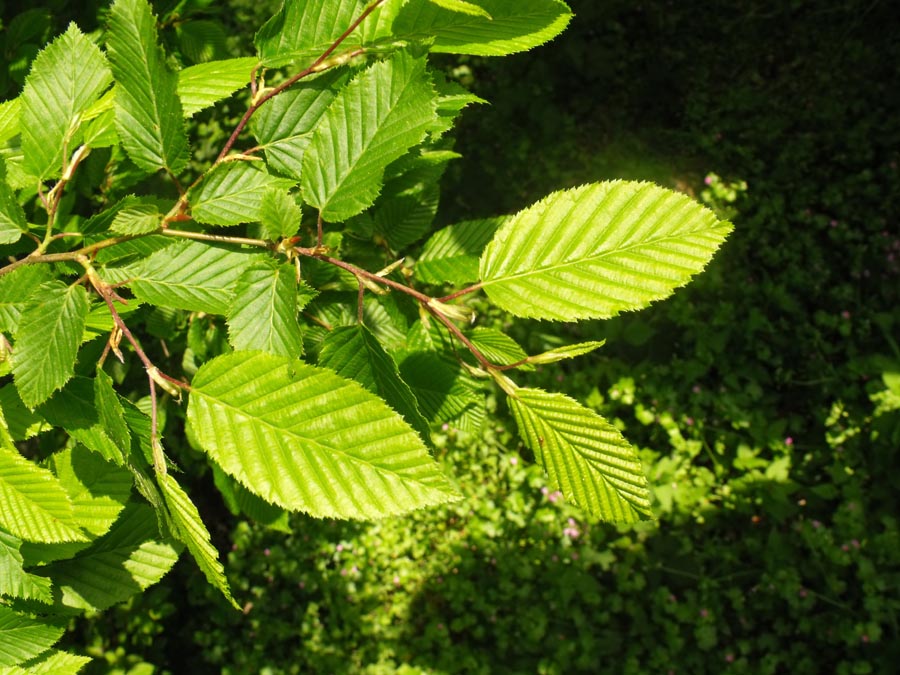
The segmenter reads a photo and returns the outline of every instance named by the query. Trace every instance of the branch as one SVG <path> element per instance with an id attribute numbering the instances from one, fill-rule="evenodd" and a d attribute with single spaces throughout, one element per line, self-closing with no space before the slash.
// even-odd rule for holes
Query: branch
<path id="1" fill-rule="evenodd" d="M 341 55 L 332 62 L 326 63 L 328 58 L 377 7 L 383 4 L 387 0 L 374 0 L 361 14 L 311 65 L 293 76 L 280 85 L 254 99 L 228 139 L 216 160 L 215 164 L 220 163 L 231 149 L 254 113 L 267 101 L 311 74 L 345 63 L 355 56 L 364 53 L 364 49 L 356 49 Z"/>

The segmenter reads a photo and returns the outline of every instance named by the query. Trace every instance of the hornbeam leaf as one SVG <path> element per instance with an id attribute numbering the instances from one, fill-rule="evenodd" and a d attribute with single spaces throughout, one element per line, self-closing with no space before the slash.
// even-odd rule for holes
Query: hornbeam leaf
<path id="1" fill-rule="evenodd" d="M 270 175 L 263 169 L 252 165 L 248 162 L 229 162 L 216 168 L 190 193 L 191 215 L 198 222 L 217 225 L 234 225 L 259 220 L 263 196 L 268 188 L 287 189 L 294 185 L 294 181 Z"/>
<path id="2" fill-rule="evenodd" d="M 370 0 L 287 0 L 279 12 L 262 26 L 256 36 L 255 41 L 260 58 L 267 67 L 278 67 L 299 60 L 313 60 L 322 54 L 353 22 L 365 9 Z M 359 40 L 350 38 L 342 44 L 341 51 L 359 47 Z"/>
<path id="3" fill-rule="evenodd" d="M 467 221 L 445 227 L 434 233 L 426 243 L 414 269 L 416 276 L 426 283 L 464 285 L 477 281 L 479 277 L 479 258 L 496 231 L 505 222 L 506 216 L 487 219 Z"/>
<path id="4" fill-rule="evenodd" d="M 50 648 L 58 641 L 64 632 L 66 626 L 45 618 L 32 618 L 0 605 L 0 666 L 15 666 L 33 658 Z"/>
<path id="5" fill-rule="evenodd" d="M 90 657 L 73 654 L 55 649 L 44 651 L 37 657 L 27 662 L 27 670 L 22 669 L 22 675 L 76 675 L 91 661 Z M 9 673 L 0 671 L 0 675 L 20 675 L 17 671 Z"/>
<path id="6" fill-rule="evenodd" d="M 416 59 L 406 52 L 401 52 L 388 60 L 382 61 L 361 72 L 351 83 L 341 90 L 320 121 L 306 150 L 302 161 L 301 180 L 305 202 L 320 209 L 325 220 L 339 222 L 357 214 L 372 205 L 379 193 L 385 167 L 423 139 L 436 114 L 436 96 L 425 66 L 425 58 Z"/>
<path id="7" fill-rule="evenodd" d="M 86 541 L 86 537 L 78 527 L 71 501 L 63 486 L 51 472 L 22 457 L 14 448 L 5 443 L 0 443 L 0 527 L 21 540 L 50 543 Z"/>
<path id="8" fill-rule="evenodd" d="M 554 487 L 591 514 L 610 521 L 631 522 L 652 517 L 648 487 L 637 453 L 616 428 L 598 415 L 567 396 L 535 389 L 519 388 L 507 400 L 523 439 L 546 471 Z"/>
<path id="9" fill-rule="evenodd" d="M 234 285 L 247 266 L 261 259 L 261 254 L 247 253 L 235 248 L 190 241 L 183 241 L 164 248 L 129 270 L 130 278 L 129 286 L 138 298 L 154 305 L 222 315 L 226 315 L 234 295 Z"/>
<path id="10" fill-rule="evenodd" d="M 197 64 L 179 71 L 177 91 L 183 107 L 183 113 L 187 118 L 202 110 L 231 95 L 250 83 L 252 69 L 257 65 L 257 59 L 252 57 L 242 57 Z"/>
<path id="11" fill-rule="evenodd" d="M 720 220 L 709 210 L 684 195 L 644 182 L 615 181 L 588 185 L 554 193 L 509 219 L 497 232 L 480 260 L 481 285 L 491 300 L 501 308 L 517 316 L 565 321 L 589 318 L 607 318 L 624 311 L 640 309 L 671 294 L 703 269 L 732 228 L 730 223 Z"/>
<path id="12" fill-rule="evenodd" d="M 485 14 L 474 12 L 464 13 L 438 6 L 431 0 L 409 0 L 403 7 L 393 25 L 393 33 L 397 38 L 409 40 L 424 40 L 434 38 L 431 50 L 437 52 L 494 56 L 505 55 L 530 49 L 551 40 L 565 28 L 572 16 L 571 9 L 561 0 L 479 0 L 465 4 L 477 5 Z M 459 0 L 442 0 L 441 4 L 449 2 L 457 4 Z"/>
<path id="13" fill-rule="evenodd" d="M 469 339 L 488 360 L 495 364 L 504 366 L 525 361 L 528 356 L 519 344 L 505 333 L 495 329 L 484 327 L 476 327 L 468 335 Z M 533 370 L 533 366 L 523 363 L 519 367 L 524 370 Z"/>
<path id="14" fill-rule="evenodd" d="M 293 197 L 285 190 L 269 189 L 263 194 L 260 210 L 260 218 L 263 237 L 275 241 L 295 235 L 299 229 L 302 217 L 302 210 Z"/>
<path id="15" fill-rule="evenodd" d="M 246 269 L 236 283 L 234 298 L 228 316 L 229 341 L 236 350 L 257 350 L 293 358 L 303 354 L 303 340 L 297 317 L 299 309 L 298 302 L 298 285 L 296 269 L 288 263 L 278 265 L 268 259 Z"/>
<path id="16" fill-rule="evenodd" d="M 187 165 L 189 150 L 183 119 L 182 107 L 177 93 L 178 75 L 167 67 L 165 57 L 158 43 L 155 18 L 146 0 L 116 0 L 111 7 L 107 39 L 109 59 L 117 84 L 115 99 L 117 129 L 128 156 L 142 170 L 152 172 L 162 169 L 177 175 Z"/>
<path id="17" fill-rule="evenodd" d="M 73 448 L 67 448 L 53 454 L 50 459 L 50 467 L 56 475 L 60 483 L 68 493 L 73 506 L 73 516 L 79 526 L 93 538 L 103 536 L 116 521 L 129 498 L 133 482 L 131 473 L 126 469 L 112 464 L 80 445 Z"/>
<path id="18" fill-rule="evenodd" d="M 50 577 L 62 591 L 59 603 L 65 607 L 102 610 L 122 601 L 158 582 L 178 560 L 178 553 L 171 543 L 161 539 L 153 509 L 143 503 L 129 502 L 109 532 L 73 558 L 53 563 L 39 568 L 41 574 Z"/>
<path id="19" fill-rule="evenodd" d="M 4 144 L 6 141 L 20 133 L 20 113 L 22 101 L 21 97 L 0 103 L 0 144 Z"/>
<path id="20" fill-rule="evenodd" d="M 426 442 L 430 442 L 430 430 L 427 422 L 419 410 L 415 397 L 410 388 L 401 378 L 397 365 L 366 326 L 360 324 L 335 328 L 324 338 L 319 355 L 319 365 L 330 368 L 342 376 L 358 382 L 371 392 L 380 396 L 410 424 Z"/>
<path id="21" fill-rule="evenodd" d="M 601 347 L 605 344 L 605 340 L 600 341 L 591 341 L 564 346 L 552 349 L 542 353 L 528 357 L 528 363 L 533 364 L 547 364 L 557 362 L 561 360 L 578 357 L 591 352 Z"/>
<path id="22" fill-rule="evenodd" d="M 12 368 L 15 383 L 23 402 L 32 409 L 43 402 L 56 390 L 60 388 L 72 377 L 77 354 L 90 306 L 86 290 L 81 286 L 66 287 L 62 282 L 54 281 L 42 285 L 31 297 L 22 314 L 16 333 L 16 348 L 13 355 Z"/>
<path id="23" fill-rule="evenodd" d="M 11 244 L 16 242 L 28 228 L 23 207 L 17 202 L 14 192 L 0 175 L 0 245 Z"/>
<path id="24" fill-rule="evenodd" d="M 170 474 L 158 475 L 158 481 L 172 519 L 177 538 L 185 544 L 209 583 L 218 589 L 233 607 L 240 609 L 233 598 L 217 552 L 210 542 L 210 535 L 202 520 L 196 507 L 175 479 Z"/>
<path id="25" fill-rule="evenodd" d="M 24 560 L 20 552 L 22 541 L 0 529 L 0 594 L 10 597 L 36 601 L 46 604 L 52 603 L 51 584 L 49 579 L 27 573 L 24 569 L 23 564 Z"/>
<path id="26" fill-rule="evenodd" d="M 486 10 L 478 5 L 472 3 L 465 0 L 429 0 L 434 4 L 449 10 L 475 16 L 480 16 L 490 20 L 493 18 Z"/>
<path id="27" fill-rule="evenodd" d="M 148 234 L 160 228 L 163 216 L 155 205 L 137 203 L 121 209 L 115 216 L 110 226 L 110 230 L 117 233 L 128 235 Z"/>
<path id="28" fill-rule="evenodd" d="M 335 97 L 340 87 L 349 80 L 348 73 L 340 69 L 328 71 L 283 92 L 266 103 L 253 117 L 252 128 L 259 147 L 264 149 L 268 166 L 275 172 L 300 179 L 304 153 L 310 142 L 316 125 Z"/>
<path id="29" fill-rule="evenodd" d="M 39 177 L 56 177 L 62 175 L 64 148 L 70 154 L 76 149 L 80 141 L 78 130 L 81 113 L 91 105 L 109 85 L 112 78 L 110 70 L 100 49 L 72 23 L 66 32 L 51 43 L 35 60 L 23 91 L 20 125 L 26 170 Z"/>
<path id="30" fill-rule="evenodd" d="M 22 313 L 26 306 L 29 298 L 44 282 L 49 281 L 51 274 L 48 265 L 28 265 L 16 269 L 12 272 L 0 277 L 0 331 L 8 331 L 15 332 Z"/>
<path id="31" fill-rule="evenodd" d="M 321 517 L 368 519 L 392 515 L 456 499 L 457 494 L 412 428 L 382 401 L 356 383 L 340 377 L 330 370 L 310 366 L 294 360 L 261 353 L 234 352 L 203 364 L 193 380 L 187 414 L 189 424 L 201 446 L 221 468 L 268 502 Z"/>

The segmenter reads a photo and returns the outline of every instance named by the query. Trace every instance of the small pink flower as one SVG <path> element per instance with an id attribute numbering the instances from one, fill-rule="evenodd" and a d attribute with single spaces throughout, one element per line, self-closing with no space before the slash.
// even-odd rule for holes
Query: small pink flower
<path id="1" fill-rule="evenodd" d="M 263 552 L 264 556 L 270 556 L 271 552 L 269 548 L 265 548 Z"/>
<path id="2" fill-rule="evenodd" d="M 701 392 L 702 388 L 698 385 L 695 384 L 692 388 L 693 393 L 698 394 Z"/>
<path id="3" fill-rule="evenodd" d="M 862 642 L 867 643 L 871 640 L 870 639 L 869 635 L 865 634 L 864 633 L 861 637 Z"/>
<path id="4" fill-rule="evenodd" d="M 448 431 L 449 427 L 449 424 L 447 423 L 443 423 L 441 427 L 442 430 L 444 431 Z"/>
<path id="5" fill-rule="evenodd" d="M 298 582 L 298 586 L 300 589 L 304 589 L 306 585 L 304 581 L 300 581 Z"/>
<path id="6" fill-rule="evenodd" d="M 691 417 L 687 417 L 685 421 L 688 426 L 693 426 L 694 424 L 694 419 Z"/>
<path id="7" fill-rule="evenodd" d="M 512 466 L 516 466 L 518 463 L 518 458 L 516 457 L 511 457 L 509 461 Z"/>
<path id="8" fill-rule="evenodd" d="M 841 546 L 841 550 L 845 552 L 848 552 L 850 547 L 846 544 L 844 544 Z"/>
<path id="9" fill-rule="evenodd" d="M 547 496 L 549 493 L 549 489 L 547 486 L 543 486 L 541 489 L 541 493 L 545 496 Z"/>
<path id="10" fill-rule="evenodd" d="M 784 439 L 785 444 L 788 446 L 792 446 L 794 442 L 793 438 L 789 436 Z"/>
<path id="11" fill-rule="evenodd" d="M 395 586 L 399 586 L 401 582 L 400 577 L 396 575 L 393 578 L 393 583 Z"/>
<path id="12" fill-rule="evenodd" d="M 847 310 L 841 311 L 841 315 L 843 319 L 848 320 L 851 318 L 851 313 Z"/>
<path id="13" fill-rule="evenodd" d="M 561 492 L 557 490 L 547 495 L 548 500 L 552 503 L 554 503 L 558 501 L 562 496 Z"/>
<path id="14" fill-rule="evenodd" d="M 803 588 L 802 587 L 798 593 L 798 595 L 802 598 L 806 598 L 808 594 L 807 590 Z"/>
<path id="15" fill-rule="evenodd" d="M 818 529 L 822 526 L 821 522 L 817 520 L 812 520 L 814 521 L 811 521 L 813 528 Z"/>
<path id="16" fill-rule="evenodd" d="M 860 543 L 858 539 L 853 539 L 851 542 L 851 543 L 854 548 L 858 548 L 860 547 Z"/>
<path id="17" fill-rule="evenodd" d="M 732 653 L 727 653 L 725 656 L 725 661 L 729 663 L 733 663 L 735 659 L 735 655 Z"/>
<path id="18" fill-rule="evenodd" d="M 832 228 L 836 228 L 838 225 L 839 224 L 837 220 L 833 219 L 830 221 L 830 225 Z"/>
<path id="19" fill-rule="evenodd" d="M 711 175 L 707 175 L 704 179 L 704 183 L 707 185 L 711 185 L 713 181 Z"/>
<path id="20" fill-rule="evenodd" d="M 336 550 L 337 552 L 341 552 L 345 549 L 344 548 L 343 544 L 340 543 L 336 545 Z"/>
<path id="21" fill-rule="evenodd" d="M 700 617 L 706 619 L 704 618 L 708 618 L 709 614 L 709 613 L 708 609 L 704 608 L 700 610 Z"/>

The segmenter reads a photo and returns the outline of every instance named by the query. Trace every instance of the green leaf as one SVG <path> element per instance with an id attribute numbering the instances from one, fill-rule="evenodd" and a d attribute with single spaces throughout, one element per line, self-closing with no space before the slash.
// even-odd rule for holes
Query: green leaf
<path id="1" fill-rule="evenodd" d="M 266 66 L 271 68 L 286 65 L 298 60 L 313 60 L 322 54 L 365 10 L 369 0 L 287 0 L 280 11 L 262 26 L 256 36 L 255 41 L 260 58 Z M 342 44 L 341 51 L 360 46 L 359 39 L 349 39 Z"/>
<path id="2" fill-rule="evenodd" d="M 260 219 L 262 226 L 262 237 L 274 241 L 294 236 L 298 232 L 302 217 L 302 210 L 293 197 L 284 190 L 268 189 L 263 195 L 260 210 Z"/>
<path id="3" fill-rule="evenodd" d="M 268 166 L 275 172 L 300 180 L 303 156 L 312 138 L 312 132 L 340 89 L 349 80 L 349 74 L 344 70 L 331 70 L 303 82 L 281 93 L 261 107 L 252 119 L 252 128 L 259 148 L 264 149 Z"/>
<path id="4" fill-rule="evenodd" d="M 38 408 L 38 412 L 49 424 L 63 429 L 73 438 L 105 459 L 119 465 L 125 464 L 125 455 L 129 452 L 130 443 L 123 444 L 122 429 L 115 420 L 116 414 L 116 404 L 109 400 L 109 392 L 100 391 L 106 387 L 99 378 L 93 382 L 88 378 L 76 376 L 60 391 Z"/>
<path id="5" fill-rule="evenodd" d="M 111 232 L 127 235 L 147 234 L 160 229 L 163 216 L 154 204 L 144 204 L 139 203 L 124 207 L 118 211 L 110 226 Z"/>
<path id="6" fill-rule="evenodd" d="M 212 61 L 222 54 L 227 53 L 227 37 L 222 25 L 218 21 L 202 20 L 191 20 L 182 22 L 176 26 L 176 33 L 178 37 L 180 52 L 188 61 L 199 64 Z"/>
<path id="7" fill-rule="evenodd" d="M 236 350 L 257 350 L 288 357 L 299 357 L 303 352 L 303 341 L 298 319 L 298 286 L 296 269 L 289 263 L 279 265 L 268 259 L 246 269 L 237 282 L 233 301 L 228 316 L 229 341 Z"/>
<path id="8" fill-rule="evenodd" d="M 108 54 L 117 85 L 115 101 L 117 129 L 128 156 L 142 170 L 152 172 L 162 169 L 176 175 L 186 166 L 189 154 L 181 104 L 177 95 L 178 75 L 167 68 L 165 56 L 158 44 L 156 21 L 146 0 L 115 0 L 110 10 L 107 37 Z"/>
<path id="9" fill-rule="evenodd" d="M 252 70 L 257 65 L 257 59 L 250 57 L 242 57 L 197 64 L 179 71 L 178 78 L 177 92 L 182 104 L 184 116 L 189 117 L 223 99 L 228 97 L 249 84 Z"/>
<path id="10" fill-rule="evenodd" d="M 732 229 L 731 223 L 719 221 L 713 213 L 684 195 L 648 183 L 613 181 L 556 192 L 514 216 L 500 228 L 482 255 L 480 266 L 482 286 L 493 303 L 517 316 L 567 321 L 589 318 L 608 318 L 624 311 L 639 309 L 664 298 L 701 271 Z"/>
<path id="11" fill-rule="evenodd" d="M 122 453 L 127 453 L 131 445 L 131 435 L 124 417 L 124 412 L 122 404 L 118 396 L 114 391 L 111 377 L 98 366 L 94 383 L 94 400 L 100 423 L 105 433 L 115 445 L 122 449 Z"/>
<path id="12" fill-rule="evenodd" d="M 265 500 L 292 510 L 302 510 L 319 517 L 376 518 L 450 501 L 458 496 L 415 432 L 381 400 L 358 385 L 327 370 L 267 354 L 238 352 L 216 358 L 202 366 L 193 380 L 187 419 L 201 447 L 227 472 Z"/>
<path id="13" fill-rule="evenodd" d="M 7 141 L 20 133 L 20 113 L 22 102 L 21 96 L 17 98 L 0 103 L 0 145 L 5 144 Z"/>
<path id="14" fill-rule="evenodd" d="M 466 221 L 440 229 L 427 241 L 415 266 L 415 275 L 425 283 L 463 285 L 479 281 L 479 257 L 497 230 L 507 219 L 506 216 L 480 220 Z"/>
<path id="15" fill-rule="evenodd" d="M 31 409 L 43 402 L 56 390 L 60 388 L 72 377 L 78 349 L 84 329 L 85 319 L 90 308 L 86 290 L 81 286 L 66 286 L 62 282 L 54 281 L 42 285 L 31 298 L 22 313 L 16 333 L 16 342 L 12 369 L 16 386 L 24 403 Z"/>
<path id="16" fill-rule="evenodd" d="M 177 561 L 178 554 L 171 544 L 161 539 L 153 509 L 143 503 L 129 502 L 108 533 L 71 559 L 57 562 L 39 568 L 41 574 L 50 577 L 61 590 L 61 605 L 72 608 L 102 610 L 127 599 L 159 581 Z"/>
<path id="17" fill-rule="evenodd" d="M 112 82 L 110 70 L 100 49 L 72 23 L 66 32 L 55 40 L 35 58 L 22 95 L 21 126 L 22 147 L 25 157 L 25 168 L 31 173 L 42 178 L 62 176 L 65 148 L 70 156 L 80 142 L 78 131 L 80 116 Z"/>
<path id="18" fill-rule="evenodd" d="M 234 296 L 234 285 L 247 266 L 263 258 L 261 254 L 247 253 L 235 248 L 190 241 L 183 241 L 164 248 L 129 270 L 129 285 L 136 296 L 147 303 L 160 306 L 223 315 L 227 313 Z"/>
<path id="19" fill-rule="evenodd" d="M 515 389 L 508 401 L 522 438 L 546 471 L 554 487 L 591 514 L 610 521 L 631 522 L 652 517 L 648 487 L 637 453 L 616 428 L 601 417 L 565 395 L 534 389 Z"/>
<path id="20" fill-rule="evenodd" d="M 76 675 L 91 661 L 90 657 L 73 654 L 53 649 L 43 652 L 37 657 L 27 662 L 27 671 L 21 671 L 29 675 Z"/>
<path id="21" fill-rule="evenodd" d="M 31 618 L 0 605 L 0 666 L 15 666 L 36 657 L 46 650 L 51 648 L 61 637 L 65 629 L 64 625 L 58 625 L 46 619 Z"/>
<path id="22" fill-rule="evenodd" d="M 427 422 L 420 412 L 414 395 L 409 387 L 401 378 L 397 365 L 365 325 L 338 327 L 328 334 L 322 344 L 319 355 L 319 365 L 333 370 L 339 375 L 358 382 L 369 391 L 382 397 L 389 406 L 399 413 L 426 443 L 430 442 L 430 430 Z"/>
<path id="23" fill-rule="evenodd" d="M 0 388 L 0 410 L 5 420 L 11 440 L 15 441 L 26 440 L 48 428 L 42 417 L 29 410 L 22 401 L 15 386 L 11 383 Z"/>
<path id="24" fill-rule="evenodd" d="M 0 529 L 0 595 L 28 600 L 33 600 L 46 604 L 52 603 L 51 584 L 50 580 L 42 577 L 27 573 L 24 569 L 23 564 L 24 560 L 19 550 L 22 543 L 19 539 L 5 532 Z"/>
<path id="25" fill-rule="evenodd" d="M 268 188 L 287 189 L 294 185 L 294 181 L 270 175 L 263 169 L 248 162 L 229 162 L 216 168 L 206 176 L 199 186 L 190 191 L 191 215 L 198 222 L 217 225 L 234 225 L 260 220 L 262 199 Z"/>
<path id="26" fill-rule="evenodd" d="M 111 109 L 103 112 L 97 117 L 89 122 L 85 128 L 83 141 L 85 145 L 94 148 L 110 147 L 116 145 L 119 140 L 115 124 L 115 110 Z"/>
<path id="27" fill-rule="evenodd" d="M 537 355 L 529 356 L 527 361 L 532 364 L 547 364 L 584 355 L 593 351 L 601 347 L 605 344 L 605 340 L 600 341 L 590 341 L 561 347 L 552 349 Z"/>
<path id="28" fill-rule="evenodd" d="M 14 193 L 5 180 L 0 177 L 0 245 L 16 243 L 28 228 L 24 211 L 17 201 Z"/>
<path id="29" fill-rule="evenodd" d="M 386 169 L 384 187 L 371 212 L 376 230 L 386 238 L 391 249 L 400 250 L 417 241 L 429 231 L 437 211 L 440 195 L 439 181 L 450 161 L 461 156 L 449 151 L 429 151 L 401 157 Z"/>
<path id="30" fill-rule="evenodd" d="M 493 18 L 486 10 L 478 5 L 472 3 L 465 0 L 429 0 L 434 4 L 445 9 L 470 15 L 483 17 L 491 21 Z"/>
<path id="31" fill-rule="evenodd" d="M 234 608 L 241 609 L 233 598 L 216 550 L 210 542 L 210 535 L 204 524 L 196 507 L 171 474 L 157 475 L 160 488 L 163 494 L 171 516 L 177 538 L 184 543 L 209 583 L 219 590 Z"/>
<path id="32" fill-rule="evenodd" d="M 80 445 L 53 453 L 50 459 L 50 467 L 69 496 L 73 507 L 73 516 L 78 525 L 93 538 L 99 537 L 106 533 L 116 521 L 129 498 L 133 482 L 131 473 L 127 470 L 112 464 Z"/>
<path id="33" fill-rule="evenodd" d="M 469 339 L 488 360 L 497 365 L 509 365 L 523 361 L 527 359 L 527 354 L 515 340 L 498 330 L 485 327 L 477 327 L 468 334 Z M 523 370 L 529 370 L 534 368 L 523 364 Z"/>
<path id="34" fill-rule="evenodd" d="M 51 271 L 48 265 L 35 264 L 17 268 L 10 273 L 0 277 L 0 331 L 15 331 L 29 298 L 42 284 L 50 279 Z"/>
<path id="35" fill-rule="evenodd" d="M 339 93 L 322 118 L 304 155 L 302 164 L 301 179 L 305 201 L 320 209 L 325 220 L 339 222 L 357 214 L 373 204 L 380 191 L 383 173 L 388 164 L 404 154 L 423 139 L 436 114 L 435 92 L 427 72 L 425 58 L 417 59 L 405 51 L 378 63 L 361 72 Z"/>
<path id="36" fill-rule="evenodd" d="M 465 4 L 477 5 L 484 13 L 473 12 L 465 13 L 437 6 L 433 0 L 409 0 L 400 12 L 393 26 L 393 32 L 397 38 L 412 40 L 426 40 L 433 37 L 432 51 L 487 56 L 499 56 L 527 50 L 549 41 L 564 30 L 572 16 L 571 9 L 561 0 L 480 0 Z M 456 4 L 459 0 L 442 0 Z"/>
<path id="37" fill-rule="evenodd" d="M 21 456 L 15 449 L 5 443 L 0 443 L 0 527 L 21 540 L 50 543 L 83 541 L 87 538 L 78 528 L 71 500 L 59 480 L 47 469 L 40 467 Z"/>

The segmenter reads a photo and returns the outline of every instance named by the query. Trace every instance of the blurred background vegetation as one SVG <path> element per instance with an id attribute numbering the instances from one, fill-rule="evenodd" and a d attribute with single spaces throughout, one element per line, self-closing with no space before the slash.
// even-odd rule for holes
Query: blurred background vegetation
<path id="1" fill-rule="evenodd" d="M 443 59 L 447 73 L 490 102 L 467 111 L 455 135 L 462 156 L 444 178 L 441 223 L 516 211 L 553 190 L 605 178 L 648 179 L 689 193 L 734 221 L 736 230 L 705 274 L 683 291 L 648 310 L 601 323 L 571 324 L 553 333 L 544 323 L 517 322 L 508 329 L 533 353 L 564 340 L 607 338 L 601 352 L 534 373 L 529 384 L 562 390 L 615 420 L 641 450 L 656 499 L 657 521 L 626 528 L 590 521 L 553 493 L 510 431 L 508 413 L 500 403 L 480 434 L 447 429 L 435 435 L 441 458 L 459 478 L 467 499 L 459 504 L 373 525 L 321 522 L 299 516 L 268 528 L 233 518 L 212 488 L 212 476 L 183 440 L 179 458 L 198 478 L 192 489 L 221 551 L 243 614 L 229 610 L 189 561 L 182 561 L 163 583 L 128 604 L 76 625 L 68 646 L 97 657 L 90 673 L 840 673 L 893 673 L 900 658 L 900 483 L 897 454 L 900 443 L 900 81 L 900 28 L 888 1 L 815 0 L 679 3 L 668 0 L 568 0 L 577 16 L 564 35 L 537 51 L 503 59 Z M 171 1 L 155 3 L 173 59 L 184 65 L 250 50 L 253 33 L 277 4 L 267 0 Z M 3 97 L 16 96 L 36 48 L 73 18 L 87 31 L 103 25 L 100 5 L 46 1 L 22 5 L 2 1 Z M 194 122 L 202 139 L 194 159 L 202 163 L 221 145 L 243 103 L 239 99 Z M 505 321 L 484 306 L 483 323 Z"/>

